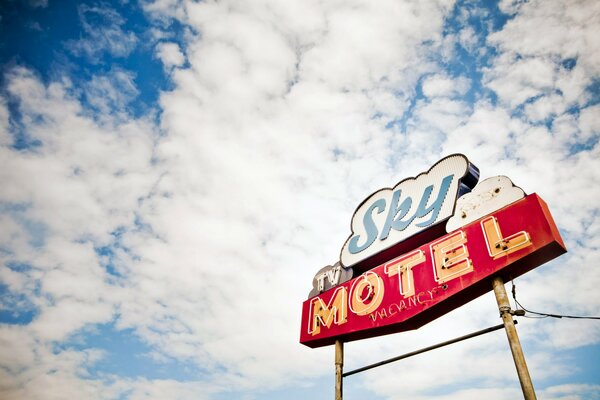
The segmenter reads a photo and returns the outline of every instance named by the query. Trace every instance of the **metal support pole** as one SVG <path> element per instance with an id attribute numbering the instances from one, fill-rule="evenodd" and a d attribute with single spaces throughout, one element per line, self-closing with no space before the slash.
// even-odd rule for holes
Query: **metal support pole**
<path id="1" fill-rule="evenodd" d="M 335 400 L 342 400 L 343 396 L 343 358 L 344 360 L 343 351 L 343 342 L 340 340 L 336 340 L 335 345 L 335 370 L 336 374 L 335 379 Z"/>
<path id="2" fill-rule="evenodd" d="M 459 337 L 443 342 L 430 346 L 395 357 L 388 359 L 353 370 L 343 373 L 343 377 L 349 376 L 368 370 L 411 357 L 433 350 L 466 340 L 504 328 L 504 324 L 500 324 L 498 325 L 481 330 Z"/>
<path id="3" fill-rule="evenodd" d="M 493 289 L 495 294 L 501 317 L 503 321 L 511 350 L 522 390 L 525 400 L 536 400 L 536 396 L 523 353 L 522 349 L 511 313 L 511 308 L 505 288 L 503 279 L 500 276 L 493 279 Z"/>

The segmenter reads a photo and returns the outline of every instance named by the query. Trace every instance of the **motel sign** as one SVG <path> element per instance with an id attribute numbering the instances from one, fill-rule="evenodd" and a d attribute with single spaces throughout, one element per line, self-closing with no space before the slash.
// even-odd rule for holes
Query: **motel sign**
<path id="1" fill-rule="evenodd" d="M 322 269 L 316 276 L 310 298 L 303 303 L 300 337 L 300 342 L 310 347 L 318 347 L 333 344 L 336 340 L 349 341 L 415 329 L 491 290 L 491 279 L 496 276 L 510 280 L 564 253 L 566 249 L 546 204 L 536 193 L 527 196 L 506 177 L 493 177 L 478 183 L 479 171 L 465 156 L 457 154 L 442 159 L 428 171 L 414 178 L 405 179 L 393 187 L 378 190 L 359 205 L 352 219 L 351 234 L 343 245 L 339 263 Z"/>

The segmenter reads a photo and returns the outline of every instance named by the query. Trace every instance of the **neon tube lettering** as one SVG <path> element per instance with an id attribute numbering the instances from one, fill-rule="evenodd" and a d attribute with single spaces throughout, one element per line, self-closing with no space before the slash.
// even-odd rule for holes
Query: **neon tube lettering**
<path id="1" fill-rule="evenodd" d="M 392 277 L 399 274 L 399 291 L 402 296 L 407 297 L 414 295 L 415 291 L 414 284 L 414 277 L 412 272 L 412 268 L 417 265 L 425 262 L 425 256 L 422 250 L 417 250 L 392 260 L 385 265 L 384 270 L 388 277 Z"/>
<path id="2" fill-rule="evenodd" d="M 524 231 L 521 231 L 505 238 L 503 238 L 498 221 L 493 215 L 482 220 L 480 223 L 484 234 L 489 255 L 494 259 L 510 254 L 516 251 L 532 245 L 531 239 L 528 233 Z"/>
<path id="3" fill-rule="evenodd" d="M 343 324 L 347 322 L 347 306 L 348 296 L 347 289 L 343 286 L 336 289 L 328 304 L 325 304 L 323 300 L 319 297 L 315 297 L 310 304 L 308 333 L 314 336 L 320 333 L 321 326 L 331 327 L 332 323 L 339 325 Z"/>

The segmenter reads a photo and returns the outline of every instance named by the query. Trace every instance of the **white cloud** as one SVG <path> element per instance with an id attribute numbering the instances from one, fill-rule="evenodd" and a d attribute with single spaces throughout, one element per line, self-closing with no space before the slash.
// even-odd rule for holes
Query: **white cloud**
<path id="1" fill-rule="evenodd" d="M 558 385 L 550 387 L 543 391 L 544 398 L 560 400 L 574 400 L 595 399 L 600 398 L 600 385 L 572 384 L 566 384 L 564 385 Z"/>
<path id="2" fill-rule="evenodd" d="M 140 379 L 132 382 L 123 382 L 122 386 L 127 387 L 129 393 L 127 398 L 133 400 L 158 400 L 167 398 L 171 398 L 181 400 L 199 400 L 210 399 L 217 390 L 222 389 L 213 385 L 196 382 L 180 382 L 175 380 L 161 379 L 152 380 Z"/>
<path id="3" fill-rule="evenodd" d="M 12 143 L 12 138 L 10 132 L 10 117 L 6 101 L 3 97 L 0 97 L 0 145 L 4 146 L 8 145 Z"/>
<path id="4" fill-rule="evenodd" d="M 497 162 L 507 158 L 506 154 L 511 148 L 514 135 L 524 127 L 520 121 L 512 119 L 506 111 L 500 108 L 495 108 L 486 102 L 475 103 L 474 110 L 466 121 L 448 132 L 443 149 L 444 153 L 464 152 L 481 168 L 482 163 L 486 161 Z"/>
<path id="5" fill-rule="evenodd" d="M 555 94 L 552 94 L 543 96 L 535 100 L 531 103 L 525 105 L 525 114 L 527 119 L 533 122 L 542 122 L 549 118 L 551 118 L 564 113 L 567 105 L 564 100 L 563 96 Z"/>
<path id="6" fill-rule="evenodd" d="M 575 102 L 584 103 L 588 100 L 584 93 L 585 89 L 600 72 L 599 46 L 595 36 L 596 28 L 600 22 L 600 4 L 577 1 L 557 2 L 534 1 L 523 4 L 514 19 L 510 20 L 502 30 L 491 35 L 488 40 L 492 45 L 498 46 L 503 54 L 487 76 L 490 87 L 496 91 L 503 101 L 514 107 L 529 98 L 539 95 L 544 95 L 549 88 L 554 87 L 562 92 L 567 104 Z M 576 63 L 573 69 L 569 70 L 561 67 L 560 62 L 569 59 L 574 59 Z M 530 29 L 535 29 L 535 34 L 528 34 Z"/>
<path id="7" fill-rule="evenodd" d="M 139 91 L 135 85 L 135 73 L 118 68 L 114 68 L 105 74 L 97 74 L 92 77 L 90 81 L 84 84 L 84 92 L 85 98 L 91 107 L 95 109 L 99 116 L 110 116 L 110 118 L 114 118 L 120 114 L 122 119 L 127 117 L 127 105 L 139 95 Z"/>
<path id="8" fill-rule="evenodd" d="M 462 47 L 471 52 L 475 51 L 478 44 L 479 40 L 478 36 L 473 28 L 469 26 L 469 27 L 461 29 L 458 35 L 458 40 Z"/>
<path id="9" fill-rule="evenodd" d="M 106 6 L 90 6 L 83 4 L 78 7 L 78 11 L 81 25 L 86 35 L 80 39 L 76 40 L 71 40 L 66 43 L 67 47 L 74 55 L 85 57 L 94 62 L 98 62 L 101 57 L 106 53 L 114 57 L 126 57 L 132 52 L 136 45 L 138 40 L 134 33 L 123 30 L 126 20 L 115 10 Z"/>
<path id="10" fill-rule="evenodd" d="M 512 15 L 516 14 L 519 10 L 519 9 L 525 1 L 523 0 L 501 0 L 498 6 L 499 8 L 503 13 Z"/>
<path id="11" fill-rule="evenodd" d="M 171 43 L 161 42 L 156 47 L 156 54 L 166 68 L 170 68 L 182 66 L 185 61 L 185 57 L 181 51 L 178 44 L 170 42 Z"/>
<path id="12" fill-rule="evenodd" d="M 595 3 L 574 3 L 534 2 L 521 5 L 514 19 L 488 40 L 500 52 L 485 71 L 484 85 L 499 96 L 498 106 L 484 98 L 471 105 L 461 99 L 472 83 L 465 78 L 450 80 L 429 52 L 438 50 L 450 56 L 458 38 L 443 38 L 444 18 L 453 5 L 449 2 L 266 2 L 199 2 L 160 1 L 146 4 L 149 14 L 177 19 L 199 33 L 158 57 L 175 65 L 185 53 L 190 68 L 173 68 L 173 90 L 160 96 L 161 125 L 110 113 L 123 107 L 137 94 L 132 75 L 124 71 L 94 78 L 87 88 L 103 99 L 95 104 L 98 119 L 70 95 L 73 89 L 59 82 L 44 83 L 28 69 L 16 68 L 6 76 L 8 97 L 19 108 L 25 132 L 42 145 L 19 151 L 9 147 L 7 107 L 1 104 L 0 201 L 15 207 L 2 209 L 0 241 L 11 252 L 0 252 L 1 262 L 18 261 L 32 267 L 21 272 L 2 267 L 0 279 L 11 291 L 28 297 L 38 312 L 30 325 L 0 327 L 0 381 L 6 398 L 168 398 L 190 398 L 235 389 L 269 390 L 275 386 L 307 381 L 330 373 L 331 349 L 310 350 L 298 344 L 300 303 L 305 299 L 315 271 L 336 259 L 355 207 L 368 193 L 429 168 L 443 154 L 463 152 L 487 175 L 507 174 L 528 192 L 536 191 L 548 202 L 572 254 L 519 278 L 519 295 L 524 305 L 540 310 L 593 313 L 600 303 L 596 288 L 600 283 L 592 261 L 598 256 L 597 206 L 591 199 L 600 197 L 597 105 L 584 108 L 578 116 L 565 113 L 566 108 L 589 103 L 585 88 L 598 74 Z M 505 337 L 500 334 L 447 352 L 449 362 L 430 357 L 409 362 L 402 370 L 410 379 L 397 379 L 398 369 L 370 375 L 363 385 L 388 398 L 407 393 L 412 398 L 423 397 L 424 378 L 415 372 L 424 369 L 441 378 L 437 388 L 456 381 L 463 370 L 482 385 L 437 398 L 515 398 L 519 389 L 504 391 L 492 388 L 516 382 L 506 343 L 498 350 L 489 350 Z M 96 350 L 57 350 L 53 345 L 94 324 L 114 322 L 117 329 L 129 328 L 160 357 L 189 361 L 207 373 L 196 382 L 85 376 L 102 354 Z M 417 331 L 347 345 L 348 364 L 379 359 L 498 323 L 495 301 L 488 295 Z M 559 349 L 567 347 L 565 336 L 578 329 L 577 344 L 598 344 L 600 334 L 594 328 L 527 321 L 518 325 L 533 375 L 548 377 L 563 376 L 569 361 L 553 363 L 532 345 L 544 340 Z M 118 57 L 130 54 L 137 42 L 117 16 L 105 29 L 87 30 L 83 41 L 70 43 L 75 54 L 97 59 L 106 51 Z M 105 270 L 106 258 L 93 249 L 112 245 L 115 276 Z M 417 84 L 425 75 L 424 98 L 413 104 Z M 83 11 L 113 18 L 107 9 L 83 7 Z M 576 57 L 574 69 L 562 67 L 562 59 Z M 582 399 L 597 388 L 574 388 Z M 404 127 L 385 127 L 406 118 Z M 563 280 L 565 271 L 572 271 L 572 279 Z M 550 118 L 548 127 L 536 122 Z"/>
<path id="13" fill-rule="evenodd" d="M 170 23 L 172 18 L 177 18 L 183 20 L 186 18 L 185 7 L 186 2 L 179 0 L 144 0 L 141 4 L 148 15 L 154 19 L 166 25 Z"/>
<path id="14" fill-rule="evenodd" d="M 487 84 L 509 108 L 515 108 L 526 101 L 535 97 L 549 93 L 556 80 L 556 67 L 552 61 L 547 59 L 534 57 L 521 59 L 515 59 L 513 55 L 504 55 L 499 57 L 497 62 L 486 76 Z"/>
<path id="15" fill-rule="evenodd" d="M 119 288 L 108 284 L 108 274 L 102 267 L 93 246 L 107 246 L 115 240 L 111 233 L 119 227 L 133 228 L 138 200 L 149 192 L 158 177 L 151 170 L 153 127 L 142 120 L 102 126 L 83 116 L 81 105 L 67 95 L 66 87 L 58 83 L 45 85 L 27 69 L 15 68 L 7 76 L 8 95 L 20 111 L 22 128 L 41 145 L 20 151 L 4 146 L 0 148 L 3 189 L 1 197 L 3 228 L 2 243 L 11 251 L 0 253 L 1 263 L 16 262 L 28 267 L 13 271 L 4 266 L 1 275 L 2 282 L 9 285 L 12 295 L 22 295 L 30 299 L 35 310 L 34 320 L 25 327 L 3 326 L 0 330 L 7 351 L 13 351 L 15 334 L 24 345 L 15 356 L 22 367 L 12 377 L 2 376 L 5 398 L 42 398 L 48 389 L 58 398 L 93 398 L 89 390 L 101 390 L 101 382 L 78 382 L 81 365 L 92 365 L 84 352 L 52 352 L 52 343 L 64 340 L 86 325 L 108 322 L 114 318 L 115 307 L 119 300 Z M 3 366 L 13 358 L 2 356 Z M 62 363 L 63 358 L 72 356 L 71 362 Z M 36 388 L 47 387 L 42 393 Z"/>
<path id="16" fill-rule="evenodd" d="M 463 95 L 468 91 L 470 84 L 467 78 L 461 77 L 455 79 L 442 75 L 435 75 L 427 78 L 423 83 L 423 94 L 428 97 L 451 97 Z"/>
<path id="17" fill-rule="evenodd" d="M 579 124 L 581 139 L 582 141 L 586 141 L 600 136 L 600 105 L 593 106 L 587 107 L 582 110 L 579 117 Z"/>
<path id="18" fill-rule="evenodd" d="M 418 5 L 405 6 L 385 3 L 356 10 L 350 7 L 322 8 L 316 3 L 308 3 L 299 11 L 295 6 L 276 3 L 264 9 L 233 2 L 226 9 L 219 4 L 200 3 L 189 6 L 190 22 L 203 34 L 186 47 L 190 69 L 174 71 L 177 90 L 162 96 L 163 127 L 169 134 L 157 149 L 167 171 L 156 191 L 170 193 L 169 198 L 156 196 L 144 205 L 143 213 L 160 238 L 143 243 L 134 235 L 127 235 L 128 242 L 144 255 L 144 273 L 135 278 L 148 294 L 122 308 L 121 325 L 146 329 L 162 325 L 162 313 L 183 324 L 191 335 L 175 334 L 165 327 L 160 336 L 145 336 L 167 353 L 191 358 L 202 365 L 217 363 L 226 367 L 218 380 L 230 380 L 235 369 L 242 374 L 235 382 L 241 387 L 267 385 L 291 375 L 318 374 L 324 367 L 311 371 L 308 366 L 324 354 L 290 345 L 298 335 L 296 310 L 310 287 L 297 281 L 310 282 L 316 270 L 305 265 L 320 266 L 335 260 L 340 247 L 339 232 L 346 232 L 348 217 L 359 198 L 372 187 L 371 177 L 387 170 L 386 163 L 377 159 L 387 154 L 390 135 L 383 128 L 386 120 L 402 113 L 418 75 L 417 70 L 433 68 L 415 54 L 413 45 L 426 37 L 435 38 L 435 29 L 413 22 Z M 424 4 L 420 17 L 441 24 L 440 10 Z M 355 200 L 345 198 L 350 181 L 354 182 Z M 177 287 L 179 301 L 172 300 L 168 286 Z M 213 298 L 208 309 L 193 306 Z M 156 309 L 155 303 L 169 303 L 168 310 Z M 399 73 L 414 65 L 413 76 Z M 338 208 L 323 207 L 323 198 Z M 371 117 L 383 110 L 383 121 Z M 281 363 L 281 354 L 286 354 L 288 362 Z M 268 330 L 260 321 L 270 321 Z M 374 82 L 385 82 L 373 90 Z M 395 46 L 393 56 L 386 51 Z M 406 93 L 394 92 L 400 86 Z"/>

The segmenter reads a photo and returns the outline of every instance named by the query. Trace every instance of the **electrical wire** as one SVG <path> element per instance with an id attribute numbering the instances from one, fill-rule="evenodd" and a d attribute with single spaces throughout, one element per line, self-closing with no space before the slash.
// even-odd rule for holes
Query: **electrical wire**
<path id="1" fill-rule="evenodd" d="M 512 295 L 516 305 L 521 309 L 527 313 L 537 315 L 536 317 L 530 316 L 525 315 L 525 317 L 530 318 L 545 318 L 549 317 L 556 318 L 585 319 L 596 320 L 600 320 L 600 316 L 579 316 L 559 314 L 547 313 L 540 312 L 528 310 L 519 303 L 516 297 L 516 286 L 513 281 L 511 281 L 512 287 Z"/>

